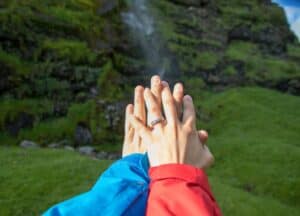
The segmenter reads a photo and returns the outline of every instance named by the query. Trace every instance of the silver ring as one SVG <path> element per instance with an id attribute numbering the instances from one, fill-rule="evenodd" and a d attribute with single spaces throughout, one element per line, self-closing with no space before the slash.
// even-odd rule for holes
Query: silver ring
<path id="1" fill-rule="evenodd" d="M 163 120 L 164 122 L 164 118 L 163 117 L 159 117 L 161 118 L 158 118 L 154 120 L 150 123 L 151 125 L 151 127 L 153 127 L 157 124 L 162 122 Z"/>

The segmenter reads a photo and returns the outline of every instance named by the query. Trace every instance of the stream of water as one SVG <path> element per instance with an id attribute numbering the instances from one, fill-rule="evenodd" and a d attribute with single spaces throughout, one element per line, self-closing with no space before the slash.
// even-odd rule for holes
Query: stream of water
<path id="1" fill-rule="evenodd" d="M 125 13 L 122 13 L 123 22 L 128 26 L 131 32 L 133 39 L 137 41 L 143 52 L 146 60 L 148 69 L 153 71 L 163 77 L 166 71 L 167 66 L 168 62 L 167 58 L 163 54 L 161 43 L 157 33 L 155 29 L 155 21 L 154 17 L 151 13 L 150 9 L 148 8 L 148 4 L 147 0 L 131 0 L 129 7 L 129 11 Z"/>

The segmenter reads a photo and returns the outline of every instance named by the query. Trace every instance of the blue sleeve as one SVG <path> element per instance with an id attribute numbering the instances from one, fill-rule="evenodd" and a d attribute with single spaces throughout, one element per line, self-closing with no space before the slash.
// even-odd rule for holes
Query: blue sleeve
<path id="1" fill-rule="evenodd" d="M 102 216 L 115 216 L 124 215 L 126 216 L 145 215 L 146 205 L 148 194 L 148 188 L 149 182 L 148 171 L 149 167 L 147 155 L 137 154 L 132 154 L 116 162 L 107 169 L 99 178 L 91 190 L 54 206 L 44 213 L 43 216 L 84 216 Z"/>

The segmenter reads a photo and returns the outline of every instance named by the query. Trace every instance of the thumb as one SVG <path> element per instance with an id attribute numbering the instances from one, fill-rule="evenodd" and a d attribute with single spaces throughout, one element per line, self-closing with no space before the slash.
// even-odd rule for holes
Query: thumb
<path id="1" fill-rule="evenodd" d="M 204 130 L 199 130 L 198 133 L 200 140 L 202 144 L 206 144 L 206 143 L 208 139 L 208 132 Z"/>

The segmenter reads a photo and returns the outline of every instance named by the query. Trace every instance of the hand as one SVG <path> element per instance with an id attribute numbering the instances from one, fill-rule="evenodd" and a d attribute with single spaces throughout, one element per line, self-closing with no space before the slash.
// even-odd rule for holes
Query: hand
<path id="1" fill-rule="evenodd" d="M 142 121 L 134 116 L 133 113 L 129 113 L 130 122 L 134 128 L 136 133 L 139 135 L 146 146 L 151 166 L 156 166 L 173 163 L 188 164 L 201 168 L 207 168 L 213 163 L 214 159 L 207 146 L 204 145 L 200 140 L 199 135 L 206 136 L 205 132 L 198 132 L 196 129 L 196 118 L 195 111 L 192 99 L 189 95 L 183 98 L 183 113 L 182 122 L 178 117 L 180 112 L 180 108 L 177 103 L 176 99 L 173 98 L 169 86 L 165 83 L 161 92 L 163 106 L 166 118 L 166 122 L 162 122 L 156 125 L 152 128 L 147 127 Z M 148 117 L 151 121 L 162 117 L 163 115 L 155 95 L 147 87 L 144 92 L 144 96 L 148 112 Z"/>

